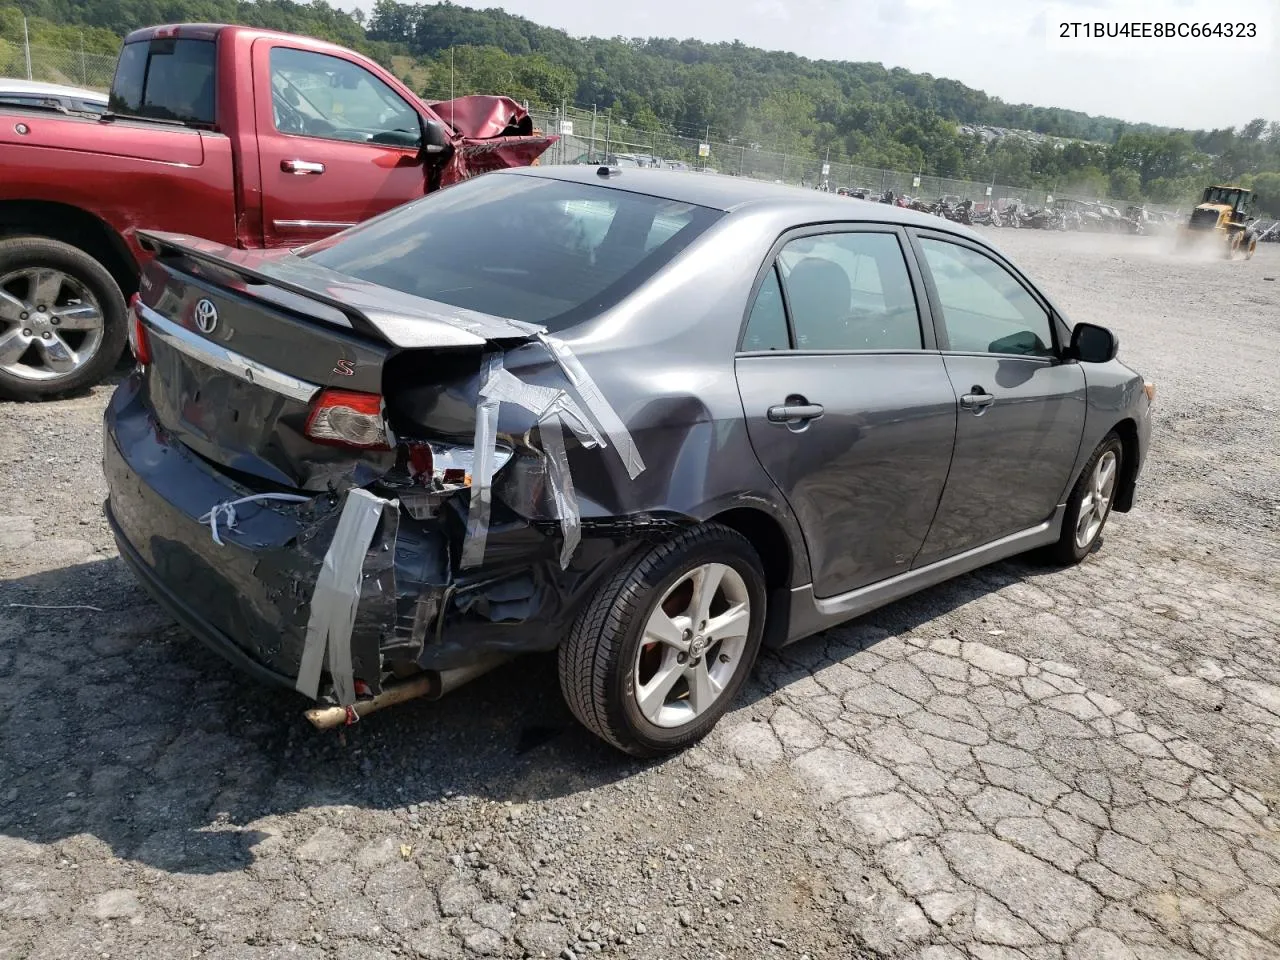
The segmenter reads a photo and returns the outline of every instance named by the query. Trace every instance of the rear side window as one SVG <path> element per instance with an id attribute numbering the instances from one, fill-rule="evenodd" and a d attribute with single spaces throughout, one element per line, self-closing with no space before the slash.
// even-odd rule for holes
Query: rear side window
<path id="1" fill-rule="evenodd" d="M 199 125 L 213 125 L 215 121 L 215 42 L 210 40 L 166 38 L 124 44 L 118 61 L 108 107 L 111 113 L 125 116 L 174 121 Z"/>
<path id="2" fill-rule="evenodd" d="M 815 235 L 791 241 L 782 249 L 777 262 L 783 278 L 798 350 L 884 350 L 921 349 L 923 344 L 918 311 L 903 252 L 895 234 L 856 231 Z"/>
<path id="3" fill-rule="evenodd" d="M 741 349 L 745 352 L 783 350 L 789 349 L 789 338 L 784 305 L 776 267 L 769 271 L 758 292 L 749 317 Z"/>
<path id="4" fill-rule="evenodd" d="M 608 188 L 521 175 L 490 175 L 455 184 L 303 251 L 301 255 L 338 272 L 430 300 L 560 330 L 609 308 L 652 276 L 722 215 L 719 211 L 681 202 Z"/>

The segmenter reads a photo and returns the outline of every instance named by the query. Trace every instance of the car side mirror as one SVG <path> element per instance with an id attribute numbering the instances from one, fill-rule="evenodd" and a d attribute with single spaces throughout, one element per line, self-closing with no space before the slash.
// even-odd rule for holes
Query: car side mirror
<path id="1" fill-rule="evenodd" d="M 421 149 L 424 156 L 441 154 L 447 151 L 452 145 L 450 138 L 443 126 L 438 121 L 425 118 L 422 122 L 422 145 Z"/>
<path id="2" fill-rule="evenodd" d="M 1104 363 L 1112 360 L 1118 355 L 1119 341 L 1115 334 L 1107 328 L 1087 323 L 1077 323 L 1072 330 L 1069 351 L 1070 358 L 1083 362 L 1096 363 Z"/>

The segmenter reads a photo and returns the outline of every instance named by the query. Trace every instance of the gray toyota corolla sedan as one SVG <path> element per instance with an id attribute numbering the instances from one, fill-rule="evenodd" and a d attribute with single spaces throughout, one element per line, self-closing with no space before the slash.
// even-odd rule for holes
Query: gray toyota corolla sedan
<path id="1" fill-rule="evenodd" d="M 1116 360 L 1117 340 L 1106 328 L 1069 322 L 1042 291 L 976 233 L 930 215 L 729 177 L 587 167 L 506 170 L 457 184 L 300 251 L 238 251 L 185 236 L 145 235 L 154 254 L 134 303 L 131 340 L 138 363 L 106 410 L 107 511 L 123 556 L 150 592 L 199 638 L 251 673 L 302 692 L 317 726 L 335 725 L 412 696 L 436 697 L 519 652 L 558 650 L 562 690 L 573 712 L 593 732 L 620 749 L 644 756 L 682 748 L 706 733 L 729 706 L 763 644 L 784 645 L 989 562 L 1037 548 L 1059 563 L 1080 562 L 1097 544 L 1111 510 L 1128 511 L 1148 445 L 1154 387 Z"/>

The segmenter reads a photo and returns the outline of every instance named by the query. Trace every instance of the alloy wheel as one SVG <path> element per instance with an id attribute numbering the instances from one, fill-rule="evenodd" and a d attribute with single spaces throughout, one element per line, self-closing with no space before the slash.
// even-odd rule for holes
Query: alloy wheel
<path id="1" fill-rule="evenodd" d="M 733 567 L 720 563 L 707 563 L 691 569 L 672 585 L 655 605 L 646 622 L 633 669 L 636 702 L 642 715 L 653 725 L 668 728 L 683 726 L 697 719 L 716 703 L 740 667 L 751 624 L 751 601 L 745 581 Z"/>
<path id="2" fill-rule="evenodd" d="M 1111 507 L 1117 476 L 1118 459 L 1114 450 L 1107 450 L 1098 460 L 1080 505 L 1075 534 L 1076 547 L 1083 549 L 1094 541 L 1106 520 Z"/>
<path id="3" fill-rule="evenodd" d="M 56 380 L 71 375 L 94 357 L 103 343 L 105 326 L 103 310 L 94 295 L 76 278 L 58 269 L 42 267 L 22 269 L 0 277 L 0 370 L 30 382 Z"/>

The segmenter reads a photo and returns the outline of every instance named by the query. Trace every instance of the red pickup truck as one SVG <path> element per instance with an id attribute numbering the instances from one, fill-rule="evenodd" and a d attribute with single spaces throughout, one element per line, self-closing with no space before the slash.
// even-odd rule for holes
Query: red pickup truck
<path id="1" fill-rule="evenodd" d="M 301 246 L 475 173 L 533 162 L 557 138 L 536 133 L 526 111 L 507 97 L 470 96 L 443 103 L 425 103 L 381 66 L 350 50 L 309 38 L 237 26 L 186 24 L 143 29 L 129 34 L 119 57 L 107 114 L 97 118 L 38 108 L 0 107 L 0 394 L 24 400 L 60 394 L 96 383 L 119 360 L 126 338 L 126 300 L 136 289 L 140 266 L 148 258 L 135 239 L 136 228 L 177 231 L 244 248 Z"/>

